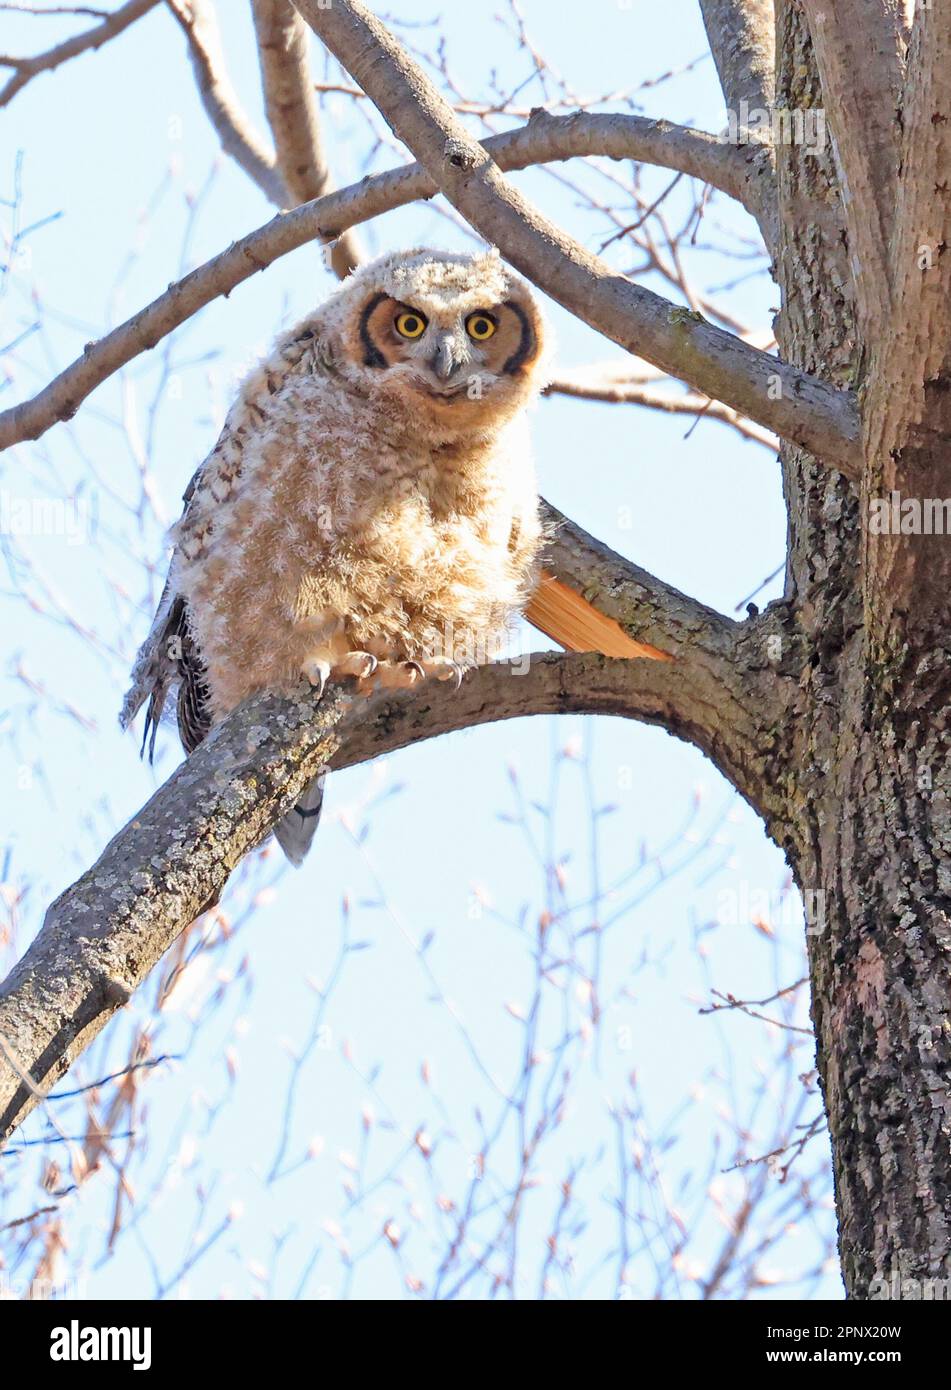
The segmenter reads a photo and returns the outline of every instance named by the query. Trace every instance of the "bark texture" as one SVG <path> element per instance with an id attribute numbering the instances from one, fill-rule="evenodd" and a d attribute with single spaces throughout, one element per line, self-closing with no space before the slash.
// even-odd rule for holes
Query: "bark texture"
<path id="1" fill-rule="evenodd" d="M 951 874 L 947 755 L 951 675 L 945 590 L 937 604 L 926 596 L 944 565 L 947 537 L 883 537 L 891 554 L 919 555 L 922 605 L 914 639 L 895 618 L 869 567 L 868 505 L 877 491 L 874 448 L 867 450 L 861 505 L 856 489 L 787 445 L 782 452 L 790 521 L 788 600 L 805 648 L 797 713 L 789 734 L 792 769 L 785 846 L 806 899 L 820 907 L 808 936 L 817 1055 L 832 1141 L 844 1282 L 852 1297 L 866 1298 L 873 1280 L 898 1273 L 914 1279 L 946 1278 L 951 1270 L 951 999 Z M 894 307 L 907 326 L 910 295 L 923 292 L 921 274 L 877 236 L 889 147 L 901 134 L 897 105 L 890 101 L 870 123 L 880 137 L 853 155 L 866 164 L 876 153 L 880 162 L 865 219 L 854 229 L 855 207 L 841 195 L 834 149 L 820 156 L 790 145 L 777 150 L 784 241 L 778 269 L 785 300 L 777 330 L 782 352 L 799 366 L 860 389 L 867 430 L 873 431 L 921 370 L 906 354 L 894 351 L 885 365 L 876 332 L 888 332 L 891 275 L 913 281 Z M 827 27 L 814 47 L 802 8 L 791 0 L 777 4 L 779 62 L 776 100 L 792 108 L 824 103 L 816 48 L 835 42 Z M 932 472 L 947 479 L 948 440 L 945 395 L 937 390 L 922 405 L 916 430 Z M 889 48 L 879 67 L 865 54 L 865 84 L 892 83 L 894 52 Z M 918 456 L 909 494 L 930 496 L 926 461 Z M 869 276 L 855 237 L 889 264 Z M 928 165 L 905 168 L 920 189 L 933 178 Z M 832 126 L 848 113 L 848 104 L 834 108 Z M 869 310 L 869 295 L 879 296 L 879 313 Z"/>

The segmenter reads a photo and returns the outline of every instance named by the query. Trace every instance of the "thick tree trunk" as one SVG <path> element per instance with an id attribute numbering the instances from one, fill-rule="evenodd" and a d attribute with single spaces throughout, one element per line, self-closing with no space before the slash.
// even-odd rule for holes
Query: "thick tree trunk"
<path id="1" fill-rule="evenodd" d="M 947 753 L 951 676 L 944 624 L 914 630 L 914 642 L 886 659 L 869 637 L 862 597 L 860 504 L 855 487 L 787 445 L 783 457 L 790 535 L 787 594 L 806 653 L 789 747 L 787 819 L 776 837 L 787 851 L 807 907 L 817 1059 L 832 1139 L 843 1273 L 850 1296 L 867 1298 L 873 1281 L 898 1271 L 907 1278 L 926 1279 L 951 1275 L 951 1021 L 949 1017 L 951 872 Z M 867 356 L 857 338 L 848 246 L 831 147 L 823 155 L 789 143 L 777 149 L 783 239 L 776 271 L 784 296 L 777 334 L 786 360 L 845 385 L 860 386 Z M 777 0 L 777 102 L 795 109 L 822 105 L 815 56 L 798 2 Z M 941 419 L 943 400 L 937 392 L 915 446 L 931 453 L 919 466 L 920 477 L 946 477 L 951 441 Z M 946 538 L 915 539 L 939 547 Z"/>
<path id="2" fill-rule="evenodd" d="M 827 772 L 815 768 L 802 830 L 816 842 L 804 848 L 796 866 L 802 880 L 823 885 L 824 920 L 817 920 L 810 950 L 819 1063 L 833 1143 L 843 1274 L 853 1296 L 867 1297 L 871 1281 L 899 1273 L 912 1279 L 947 1278 L 951 1270 L 951 1133 L 949 979 L 951 956 L 951 871 L 947 752 L 951 672 L 945 658 L 923 679 L 920 673 L 898 701 L 873 692 L 861 669 L 844 684 L 840 728 L 826 759 Z"/>

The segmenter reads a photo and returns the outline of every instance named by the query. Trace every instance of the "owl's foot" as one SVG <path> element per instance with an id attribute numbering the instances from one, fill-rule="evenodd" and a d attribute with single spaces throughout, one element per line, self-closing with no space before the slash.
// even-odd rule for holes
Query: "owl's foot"
<path id="1" fill-rule="evenodd" d="M 366 651 L 355 650 L 350 652 L 340 661 L 334 664 L 332 668 L 332 675 L 336 678 L 350 676 L 362 681 L 372 676 L 377 669 L 379 663 L 377 657 Z"/>
<path id="2" fill-rule="evenodd" d="M 318 694 L 322 694 L 327 681 L 330 677 L 331 671 L 330 661 L 324 656 L 315 655 L 304 660 L 301 667 L 302 674 L 316 690 Z"/>
<path id="3" fill-rule="evenodd" d="M 460 688 L 464 672 L 463 667 L 449 657 L 434 657 L 420 663 L 425 676 L 434 678 L 440 681 L 453 681 L 456 691 Z"/>
<path id="4" fill-rule="evenodd" d="M 305 659 L 301 667 L 302 674 L 321 695 L 327 682 L 330 678 L 339 679 L 346 677 L 353 677 L 362 682 L 373 675 L 378 665 L 378 659 L 367 651 L 351 651 L 338 659 L 325 651 L 320 651 Z"/>
<path id="5" fill-rule="evenodd" d="M 431 659 L 391 662 L 385 661 L 380 663 L 376 669 L 376 679 L 380 687 L 386 689 L 403 689 L 412 687 L 420 681 L 430 677 L 442 681 L 453 681 L 457 690 L 461 684 L 464 670 L 457 662 L 445 657 L 436 657 Z"/>
<path id="6" fill-rule="evenodd" d="M 392 662 L 386 661 L 380 662 L 376 669 L 376 676 L 380 687 L 386 689 L 399 689 L 410 688 L 425 677 L 425 672 L 422 664 L 411 660 L 407 661 Z"/>

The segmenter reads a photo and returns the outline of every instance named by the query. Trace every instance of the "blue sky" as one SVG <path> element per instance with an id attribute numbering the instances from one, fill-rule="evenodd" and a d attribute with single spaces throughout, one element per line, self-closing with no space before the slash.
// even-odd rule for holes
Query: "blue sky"
<path id="1" fill-rule="evenodd" d="M 574 1259 L 550 1296 L 612 1298 L 650 1290 L 649 1255 L 631 1261 L 631 1282 L 619 1290 L 610 1155 L 634 1070 L 650 1130 L 685 1107 L 668 1161 L 701 1233 L 677 1296 L 691 1297 L 723 1227 L 699 1174 L 718 1144 L 729 1167 L 728 1102 L 742 1111 L 760 1083 L 771 1097 L 751 1120 L 751 1151 L 770 1105 L 794 1104 L 774 1057 L 783 1040 L 748 1018 L 699 1016 L 710 987 L 759 998 L 803 974 L 802 923 L 793 906 L 767 937 L 742 905 L 737 920 L 702 933 L 733 894 L 745 905 L 782 887 L 786 867 L 752 812 L 693 748 L 630 722 L 569 718 L 520 721 L 462 733 L 333 777 L 313 856 L 297 875 L 271 855 L 248 866 L 225 905 L 234 933 L 186 970 L 179 999 L 154 1027 L 156 1050 L 184 1055 L 143 1084 L 150 1142 L 134 1153 L 135 1227 L 102 1258 L 115 1187 L 103 1173 L 64 1203 L 72 1254 L 87 1292 L 112 1297 L 198 1296 L 410 1297 L 413 1277 L 432 1295 L 441 1219 L 434 1189 L 459 1194 L 496 1092 L 519 1076 L 524 1030 L 518 1004 L 532 996 L 532 923 L 558 893 L 543 860 L 563 861 L 567 896 L 581 905 L 558 926 L 581 959 L 591 887 L 633 879 L 608 900 L 602 979 L 612 1006 L 600 1044 L 583 1049 L 568 1114 L 539 1161 L 539 1181 L 526 1199 L 514 1288 L 532 1298 L 561 1179 L 579 1166 Z M 317 249 L 304 247 L 205 311 L 161 349 L 97 390 L 73 422 L 0 458 L 0 486 L 10 498 L 73 499 L 78 534 L 16 536 L 0 585 L 6 671 L 0 748 L 6 883 L 28 887 L 16 949 L 22 951 L 50 899 L 80 873 L 181 757 L 170 729 L 152 771 L 115 724 L 129 662 L 151 613 L 140 555 L 164 572 L 161 525 L 133 509 L 143 483 L 169 523 L 186 480 L 212 443 L 235 382 L 280 328 L 333 289 Z M 16 151 L 22 151 L 22 222 L 56 217 L 26 238 L 0 299 L 3 344 L 43 322 L 10 360 L 0 404 L 21 398 L 186 270 L 272 214 L 243 173 L 222 159 L 195 93 L 178 27 L 159 10 L 111 45 L 31 84 L 5 113 L 0 196 L 12 198 Z M 723 426 L 645 411 L 555 398 L 539 403 L 532 422 L 541 491 L 577 522 L 667 581 L 727 613 L 782 562 L 785 528 L 777 461 Z M 637 109 L 713 130 L 725 120 L 696 5 L 533 4 L 523 15 L 551 62 L 587 95 L 627 90 L 669 70 L 682 74 L 636 93 Z M 452 76 L 464 92 L 484 93 L 490 69 L 513 88 L 527 69 L 490 3 L 447 8 L 442 26 L 405 31 L 423 49 L 445 33 Z M 301 1069 L 284 1178 L 266 1182 L 282 1119 L 290 1054 L 309 1035 L 317 982 L 333 972 L 343 900 L 348 899 L 351 952 L 321 1022 L 320 1043 Z M 360 229 L 373 253 L 408 244 L 472 245 L 445 215 L 416 206 Z M 366 123 L 354 105 L 340 98 L 327 109 L 327 142 L 338 183 L 365 173 Z M 789 1232 L 771 1266 L 806 1269 L 831 1229 L 822 1139 L 800 1160 L 826 1204 L 820 1221 Z M 220 5 L 232 82 L 263 130 L 246 7 Z M 606 235 L 569 187 L 532 171 L 519 184 L 594 250 Z M 623 358 L 619 350 L 551 305 L 560 366 Z M 157 979 L 97 1044 L 79 1079 L 106 1074 L 150 1011 Z M 747 323 L 768 327 L 779 292 L 760 274 L 720 298 Z M 551 1043 L 586 1012 L 577 978 L 546 996 L 538 1036 Z M 699 286 L 716 287 L 762 265 L 698 251 L 691 262 Z M 4 50 L 25 51 L 54 40 L 57 21 L 4 18 Z M 11 1212 L 28 1201 L 36 1167 L 30 1154 L 12 1159 Z M 706 220 L 755 239 L 747 217 L 718 196 Z M 688 866 L 648 894 L 658 849 Z M 501 1121 L 500 1175 L 519 1147 L 511 1116 Z M 431 21 L 436 8 L 418 0 L 399 6 L 401 19 Z M 812 1043 L 799 1036 L 793 1074 L 812 1068 Z M 349 1276 L 337 1250 L 343 1238 L 362 1255 Z M 412 1148 L 419 1130 L 438 1139 L 434 1158 Z M 453 1019 L 459 1015 L 478 1044 L 477 1066 Z M 833 1273 L 798 1292 L 839 1290 Z M 180 1280 L 182 1264 L 213 1235 L 206 1252 Z M 364 1182 L 369 1191 L 354 1205 L 345 1184 Z M 474 1277 L 459 1296 L 490 1296 Z M 400 1227 L 397 1245 L 379 1234 L 388 1220 Z M 659 191 L 670 178 L 659 171 L 644 176 Z M 589 805 L 605 809 L 592 835 Z"/>

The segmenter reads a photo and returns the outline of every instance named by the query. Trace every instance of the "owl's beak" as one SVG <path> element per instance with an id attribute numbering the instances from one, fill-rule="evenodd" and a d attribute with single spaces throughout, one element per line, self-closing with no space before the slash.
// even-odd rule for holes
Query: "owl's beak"
<path id="1" fill-rule="evenodd" d="M 464 364 L 465 358 L 464 350 L 461 353 L 456 334 L 446 333 L 439 338 L 435 349 L 427 364 L 437 380 L 448 383 L 451 379 Z"/>

